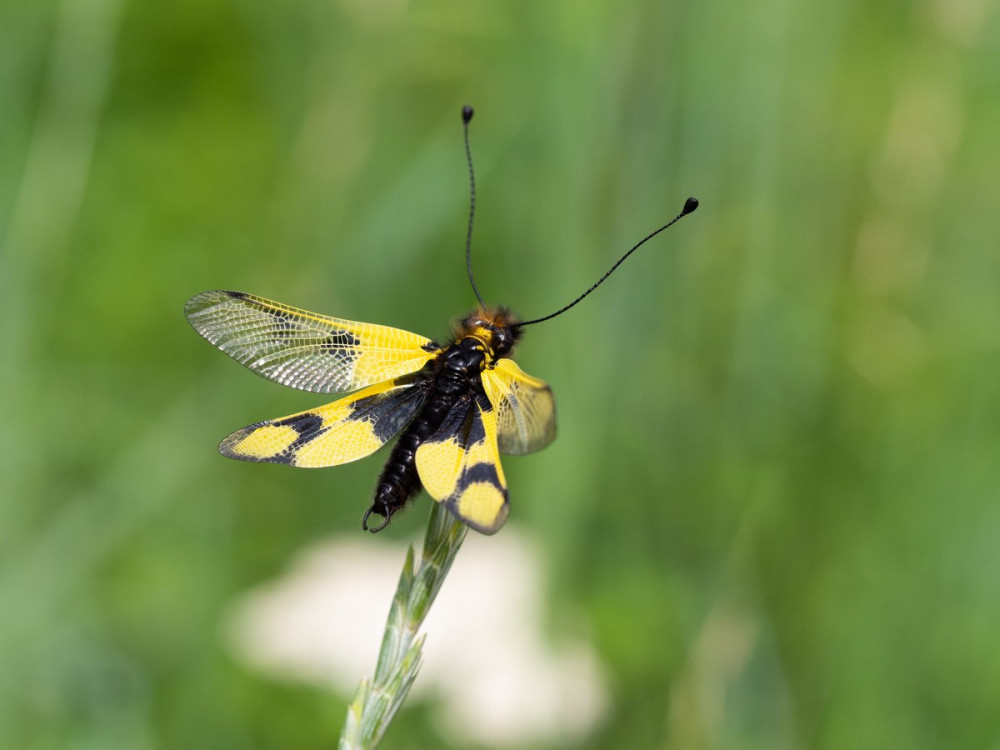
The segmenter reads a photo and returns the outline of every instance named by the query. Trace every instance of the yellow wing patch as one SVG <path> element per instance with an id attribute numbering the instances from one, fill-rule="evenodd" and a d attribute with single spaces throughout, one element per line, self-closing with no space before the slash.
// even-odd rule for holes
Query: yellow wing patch
<path id="1" fill-rule="evenodd" d="M 269 458 L 284 455 L 300 435 L 299 431 L 287 424 L 281 426 L 270 423 L 265 423 L 253 429 L 246 428 L 226 438 L 226 448 L 223 452 L 227 455 L 246 460 L 265 461 Z"/>
<path id="2" fill-rule="evenodd" d="M 302 390 L 325 393 L 349 391 L 392 379 L 418 370 L 441 351 L 430 339 L 399 329 L 323 316 L 245 293 L 230 291 L 208 291 L 191 298 L 185 306 L 185 314 L 195 330 L 211 343 L 256 373 L 273 381 Z"/>
<path id="3" fill-rule="evenodd" d="M 495 533 L 504 524 L 509 511 L 508 492 L 497 448 L 496 417 L 489 401 L 469 397 L 452 408 L 437 432 L 421 444 L 416 453 L 416 465 L 421 482 L 428 493 L 434 500 L 444 503 L 455 516 L 477 531 L 487 534 Z"/>
<path id="4" fill-rule="evenodd" d="M 219 447 L 220 452 L 227 457 L 246 461 L 280 463 L 309 468 L 334 466 L 360 459 L 376 451 L 411 421 L 425 401 L 428 381 L 409 376 L 370 387 L 350 396 L 318 408 L 281 418 L 253 424 L 233 433 L 223 440 Z"/>
<path id="5" fill-rule="evenodd" d="M 552 442 L 556 434 L 556 414 L 554 397 L 548 384 L 523 372 L 512 359 L 499 359 L 492 369 L 483 370 L 482 377 L 484 389 L 496 413 L 498 447 L 500 452 L 511 455 L 522 455 L 542 449 Z"/>

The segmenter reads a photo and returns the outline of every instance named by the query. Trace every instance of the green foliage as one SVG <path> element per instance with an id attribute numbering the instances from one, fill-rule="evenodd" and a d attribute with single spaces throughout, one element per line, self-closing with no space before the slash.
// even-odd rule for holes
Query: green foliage
<path id="1" fill-rule="evenodd" d="M 699 211 L 639 252 L 592 297 L 562 318 L 529 330 L 517 354 L 525 370 L 552 383 L 560 408 L 560 438 L 542 454 L 505 461 L 515 524 L 542 540 L 550 566 L 550 635 L 585 631 L 595 642 L 614 690 L 610 716 L 589 747 L 740 748 L 992 747 L 1000 733 L 1000 510 L 1000 362 L 999 147 L 1000 17 L 995 0 L 876 3 L 702 2 L 447 3 L 344 0 L 275 3 L 70 1 L 0 3 L 0 665 L 0 747 L 330 748 L 349 697 L 275 684 L 232 661 L 219 630 L 236 595 L 282 571 L 298 549 L 335 531 L 357 531 L 378 470 L 378 458 L 318 473 L 223 461 L 214 444 L 237 427 L 323 402 L 259 380 L 205 344 L 183 322 L 183 301 L 205 288 L 239 288 L 307 308 L 439 336 L 473 303 L 462 260 L 467 200 L 459 106 L 471 102 L 480 199 L 474 258 L 483 296 L 534 317 L 570 301 L 636 240 L 674 214 L 689 194 L 702 199 Z M 406 706 L 383 747 L 449 747 L 423 706 Z M 410 539 L 422 525 L 425 507 L 397 516 L 386 536 Z"/>

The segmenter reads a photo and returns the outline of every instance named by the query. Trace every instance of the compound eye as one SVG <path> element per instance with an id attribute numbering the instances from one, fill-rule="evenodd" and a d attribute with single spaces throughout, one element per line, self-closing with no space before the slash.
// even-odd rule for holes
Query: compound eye
<path id="1" fill-rule="evenodd" d="M 501 352 L 505 352 L 510 347 L 510 337 L 509 332 L 505 329 L 498 329 L 495 335 L 496 337 L 497 347 Z"/>

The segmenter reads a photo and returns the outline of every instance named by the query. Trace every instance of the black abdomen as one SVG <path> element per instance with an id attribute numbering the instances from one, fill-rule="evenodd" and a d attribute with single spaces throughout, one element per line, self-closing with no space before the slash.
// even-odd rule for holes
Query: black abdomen
<path id="1" fill-rule="evenodd" d="M 391 452 L 377 483 L 372 504 L 363 517 L 362 527 L 375 533 L 384 528 L 393 514 L 401 508 L 421 490 L 421 483 L 417 472 L 415 458 L 418 447 L 439 429 L 451 409 L 478 386 L 484 354 L 464 340 L 449 347 L 437 360 L 437 367 L 427 400 L 416 417 L 404 431 Z M 386 520 L 376 527 L 368 527 L 368 519 L 373 514 L 381 516 Z"/>
<path id="2" fill-rule="evenodd" d="M 372 504 L 363 519 L 363 529 L 375 532 L 381 530 L 388 522 L 392 514 L 404 506 L 408 500 L 419 492 L 421 485 L 416 469 L 415 454 L 421 443 L 439 428 L 455 400 L 453 395 L 432 390 L 423 408 L 396 443 L 385 465 L 377 483 Z M 383 516 L 385 520 L 380 526 L 368 528 L 368 518 L 373 514 Z"/>

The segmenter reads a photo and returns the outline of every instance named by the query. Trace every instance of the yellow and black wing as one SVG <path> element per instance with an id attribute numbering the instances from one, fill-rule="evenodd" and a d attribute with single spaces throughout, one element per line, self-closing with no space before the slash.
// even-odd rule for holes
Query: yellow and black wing
<path id="1" fill-rule="evenodd" d="M 412 374 L 372 386 L 335 402 L 287 417 L 255 423 L 233 433 L 224 439 L 218 449 L 227 457 L 248 461 L 280 463 L 309 468 L 336 466 L 368 456 L 387 442 L 408 424 L 418 412 L 427 397 L 429 381 Z"/>
<path id="2" fill-rule="evenodd" d="M 492 369 L 484 370 L 482 374 L 483 386 L 496 414 L 497 437 L 499 452 L 511 455 L 522 455 L 542 449 L 552 442 L 556 434 L 556 415 L 554 398 L 550 387 L 545 382 L 524 373 L 512 359 L 499 359 Z"/>
<path id="3" fill-rule="evenodd" d="M 191 298 L 185 306 L 185 314 L 195 330 L 211 343 L 256 373 L 270 380 L 301 390 L 324 393 L 349 391 L 392 379 L 418 370 L 441 351 L 429 339 L 400 329 L 324 316 L 244 293 L 232 291 L 208 291 Z"/>
<path id="4" fill-rule="evenodd" d="M 453 514 L 472 528 L 484 534 L 493 534 L 504 524 L 509 511 L 508 494 L 497 445 L 496 415 L 488 399 L 470 394 L 452 407 L 438 430 L 420 445 L 416 453 L 416 466 L 421 482 L 428 493 L 435 501 L 444 503 Z"/>

